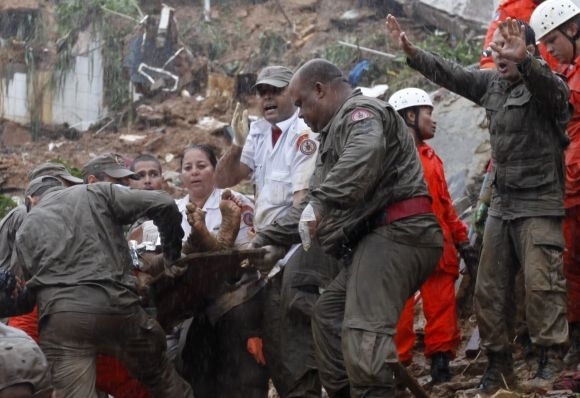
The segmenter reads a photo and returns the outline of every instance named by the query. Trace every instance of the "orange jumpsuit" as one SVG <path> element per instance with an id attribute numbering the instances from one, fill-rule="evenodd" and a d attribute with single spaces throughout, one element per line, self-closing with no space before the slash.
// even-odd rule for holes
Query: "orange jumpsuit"
<path id="1" fill-rule="evenodd" d="M 97 389 L 118 398 L 149 398 L 150 394 L 138 380 L 132 377 L 121 363 L 114 357 L 99 355 L 96 362 L 96 375 L 97 373 L 96 386 Z M 8 322 L 10 326 L 18 328 L 24 331 L 37 342 L 39 341 L 38 320 L 38 310 L 36 305 L 32 312 L 27 314 L 10 318 Z"/>
<path id="2" fill-rule="evenodd" d="M 484 51 L 488 48 L 494 33 L 500 22 L 505 20 L 508 17 L 515 18 L 523 21 L 529 23 L 531 15 L 538 4 L 533 0 L 502 0 L 498 6 L 493 19 L 488 28 L 483 46 Z M 552 68 L 556 67 L 558 64 L 557 60 L 550 55 L 542 44 L 538 44 L 540 53 Z M 480 59 L 480 69 L 491 68 L 495 68 L 495 65 L 491 56 L 482 55 Z"/>
<path id="3" fill-rule="evenodd" d="M 564 219 L 564 233 L 566 248 L 564 252 L 564 271 L 567 283 L 568 304 L 568 322 L 580 322 L 580 56 L 578 56 L 571 65 L 560 65 L 556 70 L 567 78 L 570 91 L 570 102 L 575 108 L 571 119 L 568 124 L 567 131 L 571 142 L 565 152 L 566 180 L 566 188 L 564 200 L 566 215 Z"/>
<path id="4" fill-rule="evenodd" d="M 422 142 L 418 149 L 424 172 L 425 178 L 432 200 L 433 211 L 441 226 L 444 239 L 444 245 L 443 254 L 434 272 L 420 288 L 426 321 L 425 334 L 425 356 L 429 357 L 438 352 L 450 352 L 453 358 L 460 339 L 460 334 L 457 316 L 455 290 L 454 284 L 459 274 L 459 259 L 455 244 L 468 241 L 467 227 L 459 218 L 453 206 L 444 174 L 443 163 L 431 147 Z M 415 340 L 415 334 L 413 329 L 414 301 L 413 296 L 406 303 L 397 326 L 395 341 L 400 361 L 404 363 L 410 363 L 412 359 L 412 350 Z"/>

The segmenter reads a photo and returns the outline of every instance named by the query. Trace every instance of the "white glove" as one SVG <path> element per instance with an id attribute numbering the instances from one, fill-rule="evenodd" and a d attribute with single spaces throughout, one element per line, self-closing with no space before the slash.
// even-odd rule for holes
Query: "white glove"
<path id="1" fill-rule="evenodd" d="M 316 221 L 316 217 L 314 209 L 310 203 L 308 203 L 301 215 L 298 228 L 303 247 L 305 251 L 308 251 L 311 246 L 312 240 L 310 233 L 309 222 Z"/>
<path id="2" fill-rule="evenodd" d="M 248 118 L 248 113 L 247 109 L 243 109 L 239 101 L 236 105 L 231 121 L 231 125 L 234 131 L 233 141 L 233 145 L 243 147 L 246 141 L 247 136 L 249 131 Z"/>

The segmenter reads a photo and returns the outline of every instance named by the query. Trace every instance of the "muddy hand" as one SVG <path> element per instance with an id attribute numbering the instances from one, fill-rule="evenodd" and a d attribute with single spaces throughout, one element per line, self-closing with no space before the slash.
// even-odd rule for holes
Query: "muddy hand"
<path id="1" fill-rule="evenodd" d="M 490 46 L 493 51 L 497 52 L 500 57 L 515 63 L 520 63 L 525 60 L 528 54 L 527 48 L 525 42 L 525 28 L 516 20 L 508 17 L 505 21 L 501 22 L 498 29 L 505 41 L 504 45 L 501 48 L 496 42 L 491 42 Z"/>
<path id="2" fill-rule="evenodd" d="M 411 57 L 415 55 L 417 51 L 417 49 L 414 45 L 408 38 L 405 32 L 403 32 L 396 18 L 392 14 L 388 14 L 385 23 L 387 30 L 392 42 L 397 44 L 400 49 L 404 51 L 407 56 Z"/>
<path id="3" fill-rule="evenodd" d="M 265 253 L 264 257 L 262 258 L 253 259 L 251 263 L 254 266 L 259 270 L 266 273 L 270 271 L 279 260 L 283 258 L 286 253 L 286 249 L 280 246 L 269 245 L 267 246 L 263 246 Z"/>
<path id="4" fill-rule="evenodd" d="M 174 265 L 174 262 L 170 262 L 166 259 L 164 259 L 165 261 L 165 271 L 163 275 L 164 275 L 170 278 L 177 278 L 183 275 L 187 270 L 187 266 L 182 266 Z M 158 278 L 154 278 L 154 280 L 156 279 Z"/>

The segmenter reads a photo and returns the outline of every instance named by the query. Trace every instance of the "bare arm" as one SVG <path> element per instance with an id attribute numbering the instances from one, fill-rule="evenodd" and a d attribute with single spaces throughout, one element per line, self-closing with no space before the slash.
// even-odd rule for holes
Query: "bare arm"
<path id="1" fill-rule="evenodd" d="M 217 165 L 215 175 L 217 188 L 225 188 L 233 186 L 237 184 L 249 176 L 252 170 L 245 164 L 240 161 L 243 148 L 233 144 L 220 160 Z"/>
<path id="2" fill-rule="evenodd" d="M 302 189 L 304 190 L 300 190 L 293 193 L 293 206 L 296 207 L 299 205 L 306 196 L 308 192 L 308 189 Z"/>

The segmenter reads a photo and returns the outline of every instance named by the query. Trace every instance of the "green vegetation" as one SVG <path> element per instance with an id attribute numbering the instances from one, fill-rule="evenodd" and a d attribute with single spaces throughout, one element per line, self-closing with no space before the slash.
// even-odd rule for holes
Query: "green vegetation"
<path id="1" fill-rule="evenodd" d="M 77 167 L 71 166 L 68 162 L 63 159 L 59 158 L 56 159 L 50 160 L 49 161 L 49 162 L 62 164 L 63 165 L 68 169 L 70 173 L 74 176 L 83 179 L 82 170 Z"/>
<path id="2" fill-rule="evenodd" d="M 336 64 L 346 72 L 350 71 L 360 60 L 367 59 L 372 62 L 369 69 L 363 73 L 360 85 L 370 86 L 374 84 L 383 83 L 389 84 L 391 92 L 410 86 L 415 86 L 427 90 L 431 90 L 437 87 L 406 65 L 405 56 L 400 52 L 395 53 L 397 57 L 392 59 L 335 43 L 325 48 L 322 56 Z M 445 58 L 450 59 L 467 66 L 478 62 L 480 57 L 482 44 L 481 40 L 452 40 L 448 34 L 428 34 L 427 38 L 416 43 L 418 47 L 437 53 Z M 375 50 L 389 52 L 385 39 L 384 33 L 378 33 L 359 40 L 345 37 L 344 41 Z"/>
<path id="3" fill-rule="evenodd" d="M 113 111 L 122 109 L 127 103 L 130 95 L 126 77 L 122 65 L 122 55 L 123 37 L 131 31 L 140 17 L 138 9 L 134 0 L 70 0 L 59 2 L 56 11 L 56 24 L 59 37 L 57 42 L 58 56 L 52 83 L 57 89 L 62 86 L 67 71 L 73 66 L 74 58 L 72 54 L 73 47 L 77 40 L 78 33 L 87 28 L 91 28 L 91 33 L 101 40 L 101 44 L 107 51 L 103 51 L 104 61 L 104 93 L 106 105 Z"/>
<path id="4" fill-rule="evenodd" d="M 0 195 L 0 219 L 5 217 L 4 216 L 10 211 L 18 205 L 9 197 L 5 195 L 1 194 Z"/>

